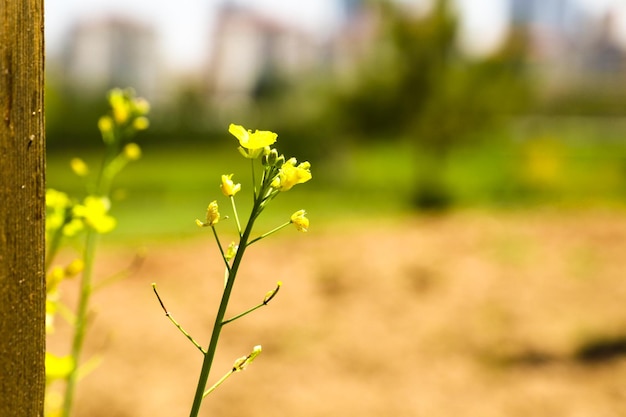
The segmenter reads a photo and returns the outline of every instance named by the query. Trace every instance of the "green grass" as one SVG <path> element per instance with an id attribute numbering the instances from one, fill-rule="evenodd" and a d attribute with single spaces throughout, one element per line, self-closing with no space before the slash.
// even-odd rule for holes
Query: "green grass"
<path id="1" fill-rule="evenodd" d="M 220 175 L 234 173 L 236 182 L 241 182 L 245 188 L 236 196 L 240 215 L 248 212 L 250 199 L 246 193 L 249 189 L 250 165 L 234 148 L 200 149 L 193 147 L 153 147 L 144 144 L 143 157 L 138 161 L 129 164 L 115 181 L 113 212 L 120 226 L 111 234 L 111 238 L 171 238 L 191 236 L 199 232 L 194 219 L 202 219 L 209 201 L 218 200 L 223 215 L 230 212 L 230 202 L 220 193 Z M 385 215 L 393 216 L 404 209 L 404 198 L 410 187 L 411 180 L 409 174 L 393 168 L 398 166 L 411 167 L 410 155 L 403 152 L 404 160 L 392 159 L 388 148 L 383 153 L 373 152 L 347 154 L 348 161 L 340 163 L 328 162 L 312 163 L 313 180 L 278 196 L 263 214 L 259 222 L 270 228 L 287 220 L 292 213 L 303 208 L 307 210 L 313 227 L 327 223 L 338 222 L 355 218 Z M 62 190 L 78 198 L 85 196 L 85 184 L 70 171 L 68 162 L 73 155 L 50 152 L 47 163 L 47 187 Z M 76 155 L 85 159 L 93 171 L 98 165 L 98 151 L 91 151 L 86 154 Z M 391 189 L 386 182 L 393 182 Z"/>
<path id="2" fill-rule="evenodd" d="M 556 132 L 543 128 L 527 130 L 517 141 L 491 140 L 478 145 L 455 149 L 441 167 L 445 184 L 450 188 L 456 207 L 512 207 L 543 204 L 570 206 L 601 204 L 623 204 L 626 197 L 626 143 L 619 140 L 616 133 L 607 141 L 607 132 L 601 132 L 603 137 L 594 137 L 593 131 L 561 127 Z M 119 239 L 172 238 L 191 236 L 199 232 L 194 222 L 196 218 L 203 218 L 207 203 L 217 199 L 224 215 L 229 212 L 228 201 L 219 191 L 220 175 L 234 173 L 236 182 L 241 182 L 244 187 L 237 200 L 241 213 L 247 213 L 250 165 L 233 147 L 221 147 L 180 145 L 165 147 L 143 143 L 144 155 L 139 161 L 130 163 L 117 179 L 115 186 L 113 214 L 118 218 L 119 226 L 110 237 Z M 392 142 L 352 148 L 337 152 L 319 161 L 312 161 L 313 180 L 279 196 L 262 216 L 260 223 L 270 228 L 286 220 L 295 211 L 303 208 L 307 210 L 313 228 L 348 221 L 361 221 L 365 224 L 379 218 L 399 216 L 411 210 L 410 203 L 419 169 L 427 160 L 408 143 Z M 83 157 L 95 171 L 99 156 L 96 150 L 86 154 L 48 153 L 47 178 L 49 187 L 65 191 L 78 198 L 85 196 L 84 183 L 69 170 L 68 161 L 73 156 Z"/>

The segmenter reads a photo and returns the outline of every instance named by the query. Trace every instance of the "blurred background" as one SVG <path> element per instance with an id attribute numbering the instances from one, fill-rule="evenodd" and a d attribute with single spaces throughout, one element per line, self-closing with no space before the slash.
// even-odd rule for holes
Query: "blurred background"
<path id="1" fill-rule="evenodd" d="M 95 338 L 92 349 L 114 359 L 86 383 L 80 408 L 85 415 L 96 416 L 104 400 L 120 416 L 144 416 L 163 409 L 184 410 L 193 389 L 195 368 L 161 363 L 141 368 L 142 354 L 121 343 L 140 336 L 151 341 L 156 356 L 178 351 L 168 341 L 178 338 L 152 301 L 144 296 L 155 276 L 170 284 L 169 296 L 195 299 L 197 290 L 174 285 L 182 270 L 195 277 L 206 274 L 205 244 L 193 222 L 218 193 L 219 174 L 248 171 L 227 131 L 229 122 L 279 133 L 279 151 L 312 162 L 313 181 L 277 199 L 267 225 L 304 206 L 313 224 L 309 236 L 277 238 L 275 254 L 296 246 L 308 260 L 277 268 L 299 281 L 255 328 L 246 329 L 274 346 L 267 363 L 245 373 L 250 382 L 231 381 L 205 415 L 264 415 L 525 416 L 626 415 L 626 391 L 615 382 L 626 375 L 626 314 L 619 307 L 626 290 L 619 264 L 626 244 L 626 2 L 619 0 L 231 0 L 184 0 L 160 3 L 147 0 L 51 0 L 46 2 L 48 186 L 81 195 L 84 184 L 70 172 L 68 160 L 76 155 L 96 164 L 101 147 L 96 122 L 106 110 L 105 92 L 113 87 L 132 87 L 152 104 L 150 129 L 138 137 L 145 157 L 128 167 L 118 180 L 114 211 L 120 226 L 108 239 L 111 245 L 103 269 L 112 268 L 123 249 L 143 245 L 154 252 L 136 277 L 104 294 L 103 303 L 124 300 L 137 308 L 133 318 L 99 315 L 101 331 L 108 333 L 121 321 L 138 326 L 117 331 L 120 345 Z M 133 380 L 153 382 L 164 376 L 181 382 L 182 393 L 161 386 L 164 401 L 133 387 Z M 211 323 L 213 312 L 198 318 L 181 298 L 177 303 L 200 333 Z M 260 276 L 276 269 L 269 251 L 256 257 Z M 132 411 L 135 397 L 153 398 L 150 406 Z M 149 335 L 142 327 L 146 316 L 156 317 Z M 250 402 L 239 403 L 242 391 L 253 393 Z M 124 395 L 115 396 L 117 384 L 124 384 Z M 273 277 L 258 292 L 272 289 Z"/>
<path id="2" fill-rule="evenodd" d="M 383 206 L 375 210 L 445 209 L 456 206 L 511 206 L 543 203 L 571 205 L 621 202 L 624 197 L 626 166 L 622 135 L 626 123 L 625 78 L 626 7 L 622 2 L 570 0 L 530 1 L 499 0 L 463 1 L 348 1 L 332 0 L 292 3 L 264 1 L 189 2 L 156 7 L 151 1 L 84 2 L 59 0 L 47 3 L 48 59 L 47 125 L 52 186 L 56 179 L 55 154 L 78 148 L 99 148 L 95 122 L 106 107 L 104 96 L 111 86 L 131 87 L 152 103 L 151 127 L 141 140 L 148 157 L 142 163 L 145 169 L 162 166 L 163 159 L 185 161 L 185 172 L 150 172 L 152 181 L 135 171 L 132 181 L 157 194 L 179 190 L 190 197 L 203 179 L 194 175 L 211 163 L 200 156 L 230 144 L 225 130 L 230 122 L 279 132 L 283 152 L 307 159 L 317 166 L 315 186 L 340 192 L 343 202 L 374 194 Z"/>

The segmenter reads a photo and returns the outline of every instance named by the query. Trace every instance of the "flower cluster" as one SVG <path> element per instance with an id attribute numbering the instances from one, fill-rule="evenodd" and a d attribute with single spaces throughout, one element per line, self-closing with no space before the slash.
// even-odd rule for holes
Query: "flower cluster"
<path id="1" fill-rule="evenodd" d="M 209 389 L 205 389 L 214 357 L 221 330 L 224 326 L 265 306 L 275 297 L 283 283 L 278 282 L 275 289 L 267 292 L 260 303 L 230 318 L 225 317 L 230 296 L 242 259 L 247 247 L 291 224 L 300 232 L 307 232 L 310 223 L 305 210 L 298 210 L 291 215 L 288 221 L 277 227 L 256 237 L 252 237 L 254 223 L 269 203 L 279 194 L 311 180 L 312 176 L 309 162 L 298 163 L 295 158 L 286 158 L 271 146 L 277 141 L 277 134 L 270 131 L 250 131 L 239 125 L 231 124 L 228 131 L 239 141 L 239 152 L 252 163 L 252 191 L 253 202 L 247 223 L 242 226 L 235 202 L 237 196 L 244 187 L 233 179 L 234 173 L 221 175 L 220 189 L 223 195 L 230 200 L 238 234 L 238 241 L 233 241 L 225 249 L 218 234 L 217 227 L 222 217 L 225 221 L 229 216 L 221 216 L 217 200 L 210 202 L 207 208 L 204 221 L 196 219 L 196 223 L 200 228 L 211 228 L 224 263 L 224 289 L 208 348 L 204 350 L 173 318 L 166 309 L 156 289 L 156 284 L 152 284 L 154 291 L 167 317 L 204 355 L 202 367 L 190 415 L 197 417 L 203 399 L 234 373 L 244 370 L 261 352 L 261 345 L 255 346 L 250 354 L 237 359 L 230 370 Z"/>
<path id="2" fill-rule="evenodd" d="M 101 117 L 98 122 L 98 126 L 105 143 L 110 143 L 115 141 L 116 137 L 116 131 L 125 135 L 130 135 L 138 131 L 144 130 L 149 127 L 149 121 L 146 116 L 150 109 L 150 105 L 145 99 L 136 97 L 133 89 L 114 89 L 109 92 L 108 100 L 111 107 L 111 113 Z"/>
<path id="3" fill-rule="evenodd" d="M 285 159 L 284 155 L 280 155 L 276 149 L 269 147 L 277 141 L 277 133 L 257 130 L 253 132 L 239 125 L 230 124 L 229 131 L 239 142 L 239 151 L 246 158 L 253 160 L 260 158 L 263 169 L 263 174 L 259 185 L 255 187 L 255 200 L 259 202 L 259 212 L 263 210 L 266 205 L 281 192 L 288 191 L 296 185 L 305 183 L 312 178 L 310 162 L 297 163 L 296 158 Z M 233 182 L 233 174 L 223 174 L 221 179 L 220 187 L 223 194 L 232 199 L 242 188 L 241 184 Z M 213 201 L 208 207 L 205 222 L 196 219 L 196 223 L 201 227 L 214 226 L 220 219 L 217 202 Z M 284 224 L 294 224 L 297 230 L 303 232 L 308 232 L 309 222 L 305 210 L 299 210 L 292 215 L 290 221 Z M 240 234 L 241 230 L 233 199 L 233 206 Z M 281 229 L 284 225 L 276 229 Z"/>
<path id="4" fill-rule="evenodd" d="M 265 168 L 264 175 L 264 184 L 268 192 L 268 196 L 274 197 L 278 191 L 287 191 L 297 184 L 302 184 L 310 180 L 312 176 L 309 162 L 305 162 L 298 164 L 296 158 L 285 159 L 284 155 L 280 155 L 276 149 L 269 147 L 276 141 L 277 137 L 275 133 L 267 131 L 256 131 L 253 133 L 249 130 L 244 129 L 242 126 L 231 124 L 228 131 L 238 139 L 240 146 L 240 150 L 249 158 L 257 158 L 262 155 L 262 163 Z"/>
<path id="5" fill-rule="evenodd" d="M 53 189 L 47 189 L 46 194 L 47 220 L 46 225 L 47 240 L 50 242 L 54 234 L 58 233 L 63 236 L 70 237 L 76 235 L 87 227 L 101 234 L 107 233 L 113 230 L 116 224 L 116 220 L 108 214 L 110 207 L 110 203 L 109 198 L 93 196 L 87 196 L 82 203 L 78 203 L 71 200 L 67 194 Z"/>
<path id="6" fill-rule="evenodd" d="M 72 353 L 62 357 L 46 351 L 46 380 L 51 382 L 55 379 L 64 379 L 66 383 L 65 397 L 56 404 L 48 400 L 52 395 L 46 395 L 46 405 L 47 413 L 56 413 L 59 407 L 69 411 L 72 403 L 73 394 L 81 364 L 79 358 L 86 326 L 89 301 L 93 288 L 92 275 L 96 242 L 95 235 L 108 233 L 116 227 L 116 219 L 110 215 L 112 182 L 116 176 L 128 163 L 141 158 L 141 148 L 131 140 L 136 133 L 149 127 L 147 116 L 150 106 L 146 100 L 136 97 L 132 89 L 113 89 L 108 96 L 110 111 L 99 119 L 98 126 L 106 149 L 100 167 L 92 171 L 82 158 L 71 158 L 70 169 L 85 182 L 86 195 L 80 199 L 70 197 L 65 193 L 52 189 L 46 190 L 46 269 L 47 273 L 46 330 L 52 332 L 56 314 L 68 320 L 73 328 Z M 57 254 L 64 245 L 66 238 L 72 238 L 75 244 L 81 245 L 76 240 L 80 233 L 85 239 L 81 252 L 81 257 L 64 266 L 55 264 Z M 63 303 L 59 293 L 63 281 L 80 274 L 78 302 L 75 312 Z"/>
<path id="7" fill-rule="evenodd" d="M 105 197 L 87 196 L 84 200 L 82 204 L 76 204 L 73 208 L 73 215 L 75 219 L 81 219 L 86 225 L 94 230 L 98 233 L 107 233 L 114 229 L 116 225 L 116 220 L 108 214 L 111 205 L 109 199 Z"/>
<path id="8" fill-rule="evenodd" d="M 304 162 L 297 165 L 297 161 L 295 158 L 291 158 L 283 164 L 280 168 L 277 176 L 272 180 L 272 187 L 273 187 L 281 191 L 287 191 L 297 184 L 301 184 L 311 179 L 310 166 L 310 162 Z"/>

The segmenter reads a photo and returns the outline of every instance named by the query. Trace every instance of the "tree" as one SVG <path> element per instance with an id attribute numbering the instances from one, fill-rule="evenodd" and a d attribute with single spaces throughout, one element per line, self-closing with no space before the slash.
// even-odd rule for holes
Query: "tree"
<path id="1" fill-rule="evenodd" d="M 4 0 L 0 10 L 0 247 L 0 415 L 15 417 L 42 416 L 45 384 L 44 362 L 45 340 L 45 276 L 44 272 L 45 182 L 45 142 L 43 100 L 44 92 L 44 57 L 43 0 Z"/>
<path id="2" fill-rule="evenodd" d="M 443 182 L 442 174 L 448 154 L 456 147 L 473 143 L 478 133 L 487 130 L 514 113 L 523 109 L 530 99 L 530 89 L 523 62 L 526 45 L 523 33 L 512 32 L 499 51 L 487 57 L 471 58 L 465 56 L 458 46 L 458 21 L 448 0 L 436 0 L 427 14 L 419 16 L 409 12 L 390 0 L 374 1 L 380 16 L 380 31 L 370 57 L 361 64 L 352 88 L 338 96 L 338 105 L 344 130 L 378 138 L 403 137 L 413 142 L 426 163 L 422 167 L 416 182 L 415 203 L 422 208 L 440 208 L 450 203 L 450 196 Z"/>

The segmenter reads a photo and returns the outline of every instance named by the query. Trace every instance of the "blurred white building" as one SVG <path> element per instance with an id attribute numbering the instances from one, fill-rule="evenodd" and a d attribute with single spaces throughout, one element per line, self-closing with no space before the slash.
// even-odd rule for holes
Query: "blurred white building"
<path id="1" fill-rule="evenodd" d="M 62 76 L 65 84 L 84 93 L 99 93 L 113 87 L 134 87 L 140 95 L 150 98 L 155 97 L 159 72 L 156 34 L 153 29 L 134 20 L 112 17 L 94 21 L 84 21 L 76 24 L 70 32 L 64 47 L 60 64 Z"/>
<path id="2" fill-rule="evenodd" d="M 218 12 L 217 24 L 214 36 L 213 52 L 208 75 L 209 90 L 214 100 L 222 105 L 238 105 L 246 102 L 269 84 L 277 80 L 312 71 L 319 62 L 323 47 L 317 39 L 296 27 L 261 16 L 251 10 L 227 3 Z"/>
<path id="3" fill-rule="evenodd" d="M 624 78 L 626 70 L 626 52 L 618 42 L 610 11 L 600 20 L 588 14 L 574 0 L 510 0 L 510 23 L 513 27 L 522 28 L 527 32 L 530 42 L 530 61 L 538 72 L 553 86 L 567 88 L 574 84 L 585 84 L 596 85 L 600 83 L 613 82 Z"/>

